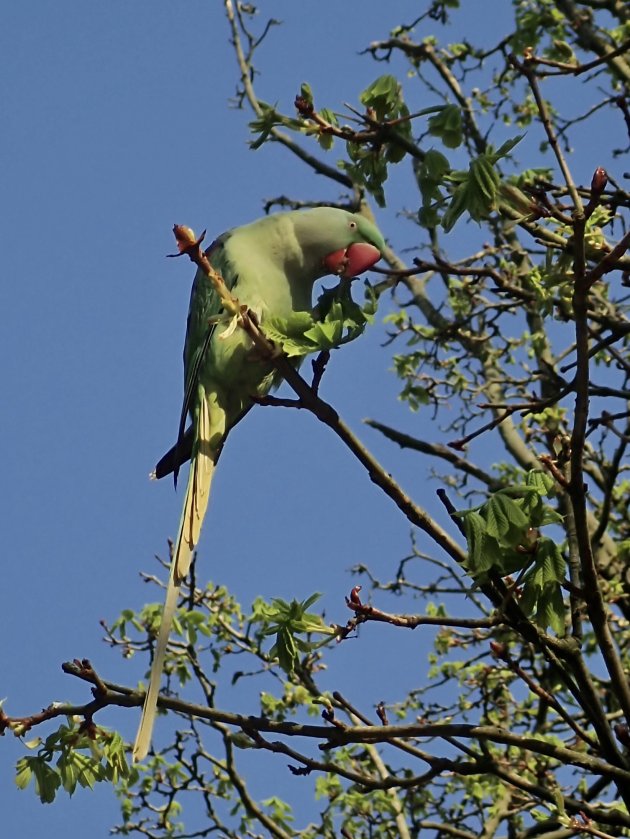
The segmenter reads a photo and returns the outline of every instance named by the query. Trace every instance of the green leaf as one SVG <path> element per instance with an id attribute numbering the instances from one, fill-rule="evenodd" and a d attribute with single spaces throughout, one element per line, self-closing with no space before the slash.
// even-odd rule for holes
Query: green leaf
<path id="1" fill-rule="evenodd" d="M 289 674 L 293 673 L 298 663 L 299 659 L 298 649 L 292 634 L 286 627 L 282 627 L 277 631 L 276 640 L 270 651 L 270 656 L 277 659 L 282 669 Z"/>
<path id="2" fill-rule="evenodd" d="M 535 622 L 541 629 L 545 630 L 551 626 L 554 631 L 559 635 L 564 635 L 565 629 L 565 610 L 561 592 L 558 586 L 546 586 L 540 593 L 536 605 Z"/>
<path id="3" fill-rule="evenodd" d="M 137 770 L 130 770 L 125 757 L 126 744 L 120 735 L 102 728 L 95 729 L 95 734 L 89 737 L 79 727 L 73 718 L 68 718 L 68 725 L 62 725 L 48 736 L 36 756 L 23 757 L 16 765 L 16 784 L 23 790 L 34 779 L 36 791 L 43 803 L 49 803 L 54 800 L 57 791 L 61 786 L 71 797 L 78 786 L 92 788 L 96 782 L 109 781 L 114 783 L 137 774 Z M 56 760 L 56 769 L 51 765 Z"/>
<path id="4" fill-rule="evenodd" d="M 473 510 L 460 513 L 464 518 L 464 524 L 470 557 L 474 566 L 479 558 L 479 552 L 483 546 L 483 542 L 486 530 L 486 522 L 476 510 Z"/>
<path id="5" fill-rule="evenodd" d="M 362 334 L 367 324 L 373 320 L 373 313 L 376 307 L 375 296 L 370 293 L 370 285 L 366 284 L 366 303 L 362 308 L 351 297 L 351 281 L 342 279 L 336 287 L 323 291 L 312 313 L 306 312 L 293 312 L 289 318 L 270 318 L 263 323 L 263 331 L 268 338 L 281 346 L 288 357 L 297 357 L 324 350 L 332 349 L 357 338 Z"/>
<path id="6" fill-rule="evenodd" d="M 16 775 L 15 780 L 16 786 L 20 789 L 26 789 L 33 777 L 33 772 L 27 757 L 19 759 L 16 765 Z"/>
<path id="7" fill-rule="evenodd" d="M 511 150 L 523 139 L 525 135 L 521 134 L 504 142 L 499 148 L 489 156 L 493 163 L 508 155 Z"/>
<path id="8" fill-rule="evenodd" d="M 512 533 L 512 537 L 509 541 L 513 543 L 514 534 L 519 538 L 523 536 L 523 532 L 529 525 L 529 519 L 517 501 L 500 491 L 491 497 L 488 503 L 488 510 L 493 509 L 495 515 L 498 515 L 497 509 L 501 509 L 501 520 L 507 522 L 501 535 Z"/>
<path id="9" fill-rule="evenodd" d="M 299 357 L 315 351 L 317 348 L 310 339 L 305 338 L 305 334 L 315 323 L 309 312 L 295 312 L 288 318 L 270 318 L 265 320 L 263 328 L 264 334 L 272 341 L 280 346 L 288 357 Z"/>
<path id="10" fill-rule="evenodd" d="M 418 212 L 418 222 L 423 227 L 429 229 L 437 227 L 440 221 L 440 217 L 437 210 L 433 207 L 421 207 Z"/>
<path id="11" fill-rule="evenodd" d="M 482 154 L 472 160 L 467 171 L 451 172 L 446 179 L 455 185 L 449 205 L 442 219 L 442 226 L 448 233 L 465 210 L 473 220 L 479 222 L 485 220 L 498 206 L 498 196 L 501 185 L 501 178 L 495 167 L 496 162 L 507 154 L 522 139 L 522 135 L 505 142 L 496 152 Z"/>
<path id="12" fill-rule="evenodd" d="M 418 214 L 419 221 L 422 226 L 429 228 L 435 227 L 439 222 L 439 216 L 436 205 L 441 204 L 444 200 L 442 189 L 445 184 L 445 176 L 449 173 L 451 168 L 448 159 L 440 152 L 434 149 L 430 149 L 426 153 L 422 161 L 414 166 L 415 175 L 422 195 L 422 206 Z"/>
<path id="13" fill-rule="evenodd" d="M 336 630 L 326 625 L 320 615 L 306 611 L 322 595 L 315 593 L 302 602 L 295 600 L 288 602 L 279 598 L 275 599 L 269 604 L 260 604 L 253 620 L 264 624 L 263 635 L 276 635 L 276 640 L 270 651 L 270 656 L 278 659 L 281 667 L 288 673 L 294 672 L 299 660 L 299 652 L 306 653 L 320 645 L 322 642 L 309 642 L 297 636 L 315 634 L 324 635 L 326 639 L 336 636 Z"/>
<path id="14" fill-rule="evenodd" d="M 471 511 L 464 517 L 464 522 L 468 544 L 471 565 L 473 573 L 476 574 L 487 572 L 493 565 L 491 552 L 486 537 L 487 525 L 485 520 L 477 511 Z"/>
<path id="15" fill-rule="evenodd" d="M 463 138 L 463 123 L 460 108 L 455 105 L 447 105 L 442 108 L 440 112 L 431 117 L 428 121 L 428 130 L 431 135 L 439 137 L 447 148 L 456 148 L 461 145 Z"/>
<path id="16" fill-rule="evenodd" d="M 250 149 L 255 150 L 261 147 L 269 137 L 273 128 L 282 123 L 282 117 L 274 107 L 263 101 L 258 101 L 262 112 L 255 120 L 250 121 L 249 126 L 251 133 L 258 134 L 257 139 L 250 142 Z"/>
<path id="17" fill-rule="evenodd" d="M 341 339 L 343 334 L 343 323 L 339 321 L 330 320 L 323 322 L 317 322 L 308 330 L 304 333 L 304 337 L 310 340 L 319 350 L 331 349 L 335 347 Z"/>
<path id="18" fill-rule="evenodd" d="M 485 573 L 493 567 L 503 576 L 524 570 L 531 565 L 525 580 L 525 603 L 532 613 L 540 592 L 546 585 L 557 585 L 564 580 L 566 573 L 564 557 L 554 541 L 537 533 L 543 522 L 556 523 L 559 517 L 549 506 L 543 503 L 541 492 L 546 494 L 551 488 L 546 476 L 537 471 L 528 474 L 525 483 L 512 485 L 491 494 L 485 503 L 474 509 L 457 512 L 464 522 L 469 550 L 470 570 L 473 576 Z"/>
<path id="19" fill-rule="evenodd" d="M 466 209 L 467 205 L 467 184 L 462 184 L 455 189 L 448 207 L 442 218 L 442 226 L 445 232 L 449 232 Z"/>
<path id="20" fill-rule="evenodd" d="M 489 535 L 499 540 L 510 528 L 510 521 L 504 509 L 501 496 L 497 494 L 491 498 L 486 506 L 486 530 Z"/>
<path id="21" fill-rule="evenodd" d="M 374 110 L 376 120 L 382 122 L 389 118 L 397 116 L 402 103 L 402 91 L 401 86 L 397 78 L 389 73 L 379 77 L 360 94 L 360 102 L 367 107 Z"/>
<path id="22" fill-rule="evenodd" d="M 531 616 L 534 612 L 540 591 L 537 586 L 526 580 L 524 583 L 519 600 L 519 604 L 523 612 L 527 616 Z"/>
<path id="23" fill-rule="evenodd" d="M 384 207 L 386 203 L 383 187 L 388 175 L 387 164 L 384 158 L 373 149 L 350 141 L 345 144 L 350 160 L 357 161 L 353 164 L 341 160 L 338 165 L 347 172 L 351 178 L 364 186 L 374 198 L 379 206 Z"/>
<path id="24" fill-rule="evenodd" d="M 562 524 L 566 518 L 548 505 L 543 505 L 541 519 L 537 522 L 537 526 L 541 527 L 550 524 Z"/>
<path id="25" fill-rule="evenodd" d="M 481 192 L 487 202 L 489 207 L 494 206 L 500 182 L 500 177 L 494 166 L 486 155 L 481 155 L 473 160 L 470 165 L 470 178 Z"/>
<path id="26" fill-rule="evenodd" d="M 320 130 L 317 136 L 317 140 L 321 148 L 328 152 L 333 147 L 335 138 L 334 135 L 324 130 Z M 338 120 L 336 115 L 328 109 L 320 109 L 320 116 L 331 125 L 338 126 Z"/>
<path id="27" fill-rule="evenodd" d="M 301 607 L 304 611 L 311 607 L 315 602 L 321 598 L 321 593 L 315 591 L 312 595 L 302 602 Z"/>
<path id="28" fill-rule="evenodd" d="M 230 736 L 230 742 L 235 746 L 240 749 L 250 749 L 256 747 L 254 742 L 248 735 L 243 732 L 236 732 Z"/>
<path id="29" fill-rule="evenodd" d="M 422 166 L 425 176 L 435 181 L 439 181 L 442 177 L 450 171 L 451 167 L 448 159 L 440 152 L 434 149 L 429 149 L 426 153 L 422 162 Z"/>
<path id="30" fill-rule="evenodd" d="M 565 816 L 566 814 L 565 804 L 562 792 L 558 787 L 553 790 L 553 795 L 559 815 Z"/>
<path id="31" fill-rule="evenodd" d="M 542 573 L 542 581 L 543 585 L 550 583 L 562 583 L 566 575 L 566 562 L 559 548 L 554 541 L 545 536 L 538 541 L 536 557 L 536 563 L 540 566 Z"/>
<path id="32" fill-rule="evenodd" d="M 71 797 L 76 788 L 78 772 L 74 761 L 70 759 L 60 759 L 58 763 L 59 774 L 63 788 Z"/>
<path id="33" fill-rule="evenodd" d="M 300 96 L 305 102 L 311 106 L 313 106 L 314 102 L 312 90 L 309 84 L 305 82 L 302 82 L 300 90 Z"/>
<path id="34" fill-rule="evenodd" d="M 566 612 L 561 584 L 566 576 L 566 563 L 557 545 L 550 539 L 544 537 L 538 540 L 535 562 L 523 580 L 523 588 L 520 604 L 526 615 L 533 615 L 535 622 L 545 631 L 549 626 L 560 636 L 564 636 L 566 629 L 565 620 Z"/>
<path id="35" fill-rule="evenodd" d="M 541 470 L 532 470 L 527 474 L 526 481 L 527 486 L 531 486 L 533 488 L 542 496 L 548 496 L 551 492 L 555 485 L 554 479 L 547 473 Z"/>
<path id="36" fill-rule="evenodd" d="M 58 773 L 53 769 L 42 758 L 25 758 L 30 761 L 35 781 L 36 790 L 42 803 L 52 803 L 55 799 L 57 790 L 61 784 L 61 779 Z"/>
<path id="37" fill-rule="evenodd" d="M 550 606 L 548 610 L 549 620 L 549 625 L 558 636 L 563 637 L 566 632 L 566 610 L 561 586 L 557 585 L 550 587 Z"/>

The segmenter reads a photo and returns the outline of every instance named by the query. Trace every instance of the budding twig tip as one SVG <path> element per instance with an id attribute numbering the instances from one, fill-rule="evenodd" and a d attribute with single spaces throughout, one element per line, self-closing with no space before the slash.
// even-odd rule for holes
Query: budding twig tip
<path id="1" fill-rule="evenodd" d="M 178 250 L 178 253 L 166 255 L 170 258 L 174 258 L 184 255 L 188 255 L 194 262 L 197 258 L 200 251 L 200 246 L 204 239 L 206 234 L 206 230 L 203 231 L 199 238 L 196 238 L 193 228 L 183 225 L 173 224 L 173 233 L 175 237 Z"/>

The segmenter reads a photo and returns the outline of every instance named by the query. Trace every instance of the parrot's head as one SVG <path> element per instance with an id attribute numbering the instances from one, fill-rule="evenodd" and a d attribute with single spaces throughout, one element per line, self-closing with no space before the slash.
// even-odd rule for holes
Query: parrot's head
<path id="1" fill-rule="evenodd" d="M 298 238 L 307 239 L 309 249 L 316 250 L 321 268 L 321 274 L 333 274 L 345 278 L 349 278 L 361 274 L 376 263 L 382 256 L 385 245 L 384 239 L 374 224 L 361 215 L 350 213 L 344 210 L 328 207 L 320 207 L 300 212 L 298 218 Z"/>

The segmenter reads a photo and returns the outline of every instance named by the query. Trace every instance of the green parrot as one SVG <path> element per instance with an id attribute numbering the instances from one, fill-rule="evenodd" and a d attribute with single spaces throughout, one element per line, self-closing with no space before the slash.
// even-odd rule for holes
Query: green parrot
<path id="1" fill-rule="evenodd" d="M 199 269 L 193 282 L 184 350 L 185 393 L 177 444 L 159 461 L 154 474 L 158 478 L 173 472 L 176 480 L 179 467 L 189 458 L 191 462 L 182 515 L 173 553 L 163 613 L 140 723 L 133 750 L 133 761 L 142 760 L 149 751 L 167 643 L 181 585 L 188 572 L 207 508 L 212 477 L 227 434 L 254 404 L 255 399 L 268 393 L 279 377 L 270 362 L 255 358 L 250 337 L 240 328 L 233 329 L 221 322 L 222 304 L 208 277 Z M 313 283 L 329 273 L 348 278 L 362 273 L 381 258 L 385 242 L 376 227 L 362 216 L 329 206 L 272 215 L 222 234 L 206 252 L 214 268 L 219 272 L 233 295 L 255 313 L 263 330 L 266 318 L 286 318 L 292 313 L 311 309 Z M 188 431 L 184 431 L 187 415 L 193 420 Z"/>

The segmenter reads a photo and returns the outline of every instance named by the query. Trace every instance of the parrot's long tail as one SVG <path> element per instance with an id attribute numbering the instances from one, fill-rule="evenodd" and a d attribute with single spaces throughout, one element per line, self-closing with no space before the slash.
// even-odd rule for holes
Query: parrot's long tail
<path id="1" fill-rule="evenodd" d="M 199 539 L 201 528 L 208 504 L 212 477 L 220 449 L 210 443 L 212 430 L 219 431 L 220 437 L 222 429 L 211 429 L 210 406 L 207 399 L 201 399 L 198 421 L 198 447 L 192 460 L 178 536 L 174 548 L 162 617 L 153 659 L 148 688 L 143 707 L 141 719 L 133 749 L 133 762 L 142 761 L 149 751 L 156 714 L 162 672 L 174 615 L 177 605 L 181 585 L 189 571 L 195 547 Z"/>

